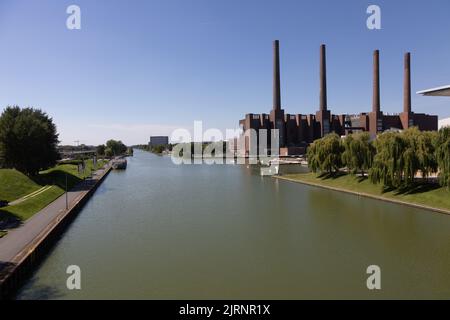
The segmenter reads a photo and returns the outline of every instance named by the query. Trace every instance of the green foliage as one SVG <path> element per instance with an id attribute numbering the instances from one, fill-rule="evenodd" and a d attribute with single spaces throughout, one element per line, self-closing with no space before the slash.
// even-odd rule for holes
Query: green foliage
<path id="1" fill-rule="evenodd" d="M 28 177 L 21 173 L 14 170 L 4 169 L 0 169 L 0 180 L 4 179 L 14 179 L 15 181 L 11 184 L 6 180 L 8 184 L 6 184 L 9 188 L 3 187 L 0 183 L 0 199 L 12 201 L 24 196 L 45 186 L 52 186 L 51 188 L 16 205 L 5 207 L 0 209 L 0 222 L 7 217 L 14 217 L 24 221 L 45 207 L 65 192 L 66 182 L 66 175 L 68 189 L 72 188 L 86 177 L 90 176 L 95 169 L 92 160 L 85 161 L 86 166 L 83 172 L 78 172 L 78 164 L 75 162 L 66 162 L 45 171 L 40 172 L 38 176 Z M 99 160 L 97 163 L 97 168 L 104 166 L 108 162 Z"/>
<path id="2" fill-rule="evenodd" d="M 363 174 L 369 170 L 372 165 L 375 152 L 375 149 L 371 142 L 369 133 L 365 132 L 363 133 L 352 134 L 346 137 L 343 141 L 343 145 L 344 151 L 342 154 L 342 159 L 343 163 L 348 169 L 352 174 L 356 174 L 357 172 L 361 172 Z"/>
<path id="3" fill-rule="evenodd" d="M 318 153 L 317 149 L 318 149 L 320 143 L 318 141 L 320 140 L 316 140 L 316 141 L 309 145 L 307 151 L 307 153 L 308 165 L 312 172 L 317 173 L 320 169 L 320 162 L 318 157 Z"/>
<path id="4" fill-rule="evenodd" d="M 435 153 L 435 148 L 437 136 L 434 132 L 422 132 L 415 128 L 411 128 L 399 133 L 384 133 L 378 136 L 375 142 L 376 154 L 373 165 L 370 171 L 370 177 L 372 182 L 377 183 L 382 182 L 385 186 L 398 188 L 402 186 L 410 186 L 414 184 L 416 175 L 420 172 L 424 178 L 437 171 L 437 163 Z"/>
<path id="5" fill-rule="evenodd" d="M 432 174 L 439 172 L 440 181 L 441 185 L 450 187 L 450 128 L 445 128 L 438 132 L 423 132 L 414 127 L 401 132 L 386 132 L 379 135 L 372 144 L 368 133 L 351 134 L 342 140 L 335 134 L 328 135 L 321 139 L 317 140 L 309 146 L 307 153 L 309 167 L 313 172 L 336 173 L 341 166 L 346 166 L 349 172 L 353 174 L 369 172 L 370 179 L 374 184 L 382 183 L 385 187 L 398 188 L 410 187 L 416 184 L 415 178 L 420 174 L 425 180 Z"/>
<path id="6" fill-rule="evenodd" d="M 57 146 L 58 142 L 58 135 L 56 131 L 56 127 L 50 117 L 44 112 L 38 109 L 28 108 L 22 109 L 18 107 L 7 107 L 0 116 L 0 150 L 1 166 L 8 168 L 14 168 L 28 175 L 35 175 L 41 170 L 46 169 L 55 165 L 58 158 Z"/>
<path id="7" fill-rule="evenodd" d="M 157 146 L 152 146 L 151 151 L 154 153 L 160 154 L 167 148 L 163 145 L 155 145 Z"/>
<path id="8" fill-rule="evenodd" d="M 436 160 L 438 164 L 439 170 L 439 178 L 441 185 L 450 188 L 450 127 L 447 127 L 440 130 L 437 136 L 435 141 L 436 155 Z"/>
<path id="9" fill-rule="evenodd" d="M 450 200 L 449 191 L 445 188 L 433 183 L 418 183 L 411 187 L 398 189 L 390 188 L 383 188 L 379 185 L 371 183 L 369 179 L 356 178 L 353 176 L 344 174 L 335 176 L 333 178 L 319 177 L 313 173 L 302 173 L 300 174 L 293 174 L 285 175 L 279 178 L 289 180 L 315 184 L 353 192 L 360 194 L 361 193 L 391 200 L 395 200 L 410 203 L 448 210 L 450 210 Z"/>
<path id="10" fill-rule="evenodd" d="M 105 155 L 106 147 L 103 143 L 102 145 L 97 146 L 96 151 L 97 155 L 99 156 L 103 156 Z"/>
<path id="11" fill-rule="evenodd" d="M 127 150 L 127 146 L 122 143 L 123 142 L 119 140 L 119 141 L 114 140 L 110 139 L 112 140 L 107 141 L 106 145 L 105 154 L 110 157 L 113 156 L 117 156 L 125 154 Z"/>
<path id="12" fill-rule="evenodd" d="M 343 164 L 341 155 L 344 149 L 343 145 L 340 138 L 337 134 L 333 133 L 327 135 L 323 138 L 315 141 L 314 143 L 309 146 L 307 153 L 309 166 L 313 172 L 320 171 L 329 174 L 337 173 Z"/>
<path id="13" fill-rule="evenodd" d="M 436 150 L 436 142 L 438 139 L 438 132 L 433 132 L 427 131 L 425 132 L 421 132 L 418 137 L 416 150 L 419 162 L 421 172 L 423 177 L 426 178 L 432 173 L 438 172 L 438 166 Z"/>
<path id="14" fill-rule="evenodd" d="M 13 169 L 0 169 L 0 200 L 12 201 L 22 197 L 39 189 L 42 187 L 34 181 L 29 177 L 18 171 Z"/>
<path id="15" fill-rule="evenodd" d="M 402 181 L 404 166 L 404 159 L 403 154 L 406 148 L 404 139 L 400 134 L 391 132 L 380 134 L 375 141 L 376 154 L 374 158 L 374 162 L 372 167 L 369 172 L 370 179 L 374 183 L 382 183 L 386 186 L 398 187 L 402 185 Z"/>

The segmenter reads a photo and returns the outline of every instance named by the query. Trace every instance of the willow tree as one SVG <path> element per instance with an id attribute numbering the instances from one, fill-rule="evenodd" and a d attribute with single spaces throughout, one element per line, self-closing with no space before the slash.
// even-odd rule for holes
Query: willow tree
<path id="1" fill-rule="evenodd" d="M 438 164 L 439 170 L 439 180 L 441 185 L 450 188 L 450 127 L 447 127 L 440 130 L 437 137 L 435 145 L 436 150 L 435 151 L 436 159 Z"/>
<path id="2" fill-rule="evenodd" d="M 376 154 L 374 158 L 373 164 L 369 171 L 370 180 L 374 183 L 382 183 L 386 186 L 399 187 L 403 184 L 403 173 L 405 169 L 405 159 L 404 154 L 407 150 L 409 154 L 408 146 L 404 138 L 399 133 L 387 132 L 378 136 L 375 142 Z"/>
<path id="3" fill-rule="evenodd" d="M 312 172 L 316 173 L 317 172 L 320 170 L 320 163 L 317 156 L 317 146 L 319 143 L 317 139 L 316 142 L 314 142 L 308 146 L 307 151 L 307 153 L 308 165 Z"/>
<path id="4" fill-rule="evenodd" d="M 363 177 L 365 172 L 369 170 L 372 165 L 375 150 L 371 142 L 369 133 L 365 132 L 363 133 L 351 134 L 344 139 L 343 143 L 343 147 L 344 151 L 342 154 L 342 159 L 343 163 L 352 174 L 357 174 L 355 173 L 360 172 Z"/>
<path id="5" fill-rule="evenodd" d="M 415 177 L 420 168 L 420 160 L 418 156 L 418 149 L 419 137 L 421 136 L 421 132 L 415 127 L 406 130 L 398 135 L 403 141 L 403 145 L 404 149 L 403 154 L 403 181 L 402 181 L 404 185 L 413 185 Z"/>
<path id="6" fill-rule="evenodd" d="M 342 143 L 340 138 L 337 134 L 333 133 L 327 135 L 324 137 L 315 141 L 312 145 L 309 146 L 307 155 L 308 159 L 309 166 L 313 172 L 319 171 L 330 174 L 333 174 L 339 171 L 342 166 L 342 159 L 341 155 L 343 151 Z"/>
<path id="7" fill-rule="evenodd" d="M 438 172 L 438 165 L 436 157 L 436 144 L 438 137 L 438 133 L 435 131 L 425 131 L 420 133 L 418 137 L 416 153 L 419 160 L 419 165 L 421 173 L 423 178 L 428 178 L 430 174 Z"/>

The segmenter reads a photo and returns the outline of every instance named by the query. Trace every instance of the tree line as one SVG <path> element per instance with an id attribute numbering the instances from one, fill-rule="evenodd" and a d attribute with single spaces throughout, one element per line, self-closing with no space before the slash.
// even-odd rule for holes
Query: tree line
<path id="1" fill-rule="evenodd" d="M 308 147 L 307 155 L 309 168 L 315 173 L 319 172 L 334 175 L 343 169 L 352 174 L 367 175 L 372 183 L 381 183 L 385 186 L 396 188 L 413 185 L 418 174 L 426 181 L 431 174 L 438 174 L 440 185 L 450 188 L 450 128 L 444 128 L 437 132 L 425 131 L 420 131 L 416 128 L 410 128 L 401 132 L 386 132 L 379 135 L 372 141 L 368 133 L 358 133 L 349 135 L 342 139 L 337 135 L 333 133 L 317 140 Z"/>
<path id="2" fill-rule="evenodd" d="M 56 126 L 53 121 L 53 119 L 40 109 L 28 108 L 21 108 L 17 106 L 7 106 L 0 115 L 0 168 L 13 168 L 27 175 L 32 176 L 36 175 L 41 171 L 55 166 L 60 158 L 60 154 L 58 150 L 59 139 Z M 122 141 L 110 140 L 105 144 L 98 146 L 96 151 L 99 156 L 111 157 L 126 154 L 132 154 L 132 150 L 127 147 Z M 82 150 L 84 149 L 81 145 L 77 150 Z"/>
<path id="3" fill-rule="evenodd" d="M 146 151 L 151 152 L 157 154 L 161 154 L 165 151 L 172 151 L 173 146 L 172 144 L 164 145 L 159 145 L 141 144 L 143 145 L 138 145 L 134 146 L 135 148 Z"/>
<path id="4" fill-rule="evenodd" d="M 106 145 L 104 144 L 97 146 L 96 151 L 97 155 L 99 156 L 103 156 L 109 158 L 126 154 L 128 154 L 132 155 L 133 153 L 132 148 L 128 148 L 123 142 L 119 140 L 115 140 L 111 139 L 106 142 Z"/>

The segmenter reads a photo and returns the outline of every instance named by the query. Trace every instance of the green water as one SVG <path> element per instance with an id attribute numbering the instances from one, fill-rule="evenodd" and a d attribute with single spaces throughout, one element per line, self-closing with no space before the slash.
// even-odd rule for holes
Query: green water
<path id="1" fill-rule="evenodd" d="M 268 177 L 262 178 L 244 166 L 230 165 L 173 165 L 169 158 L 136 151 L 125 172 L 112 172 L 18 295 L 20 299 L 38 298 L 43 299 L 257 299 L 352 298 L 450 298 L 450 216 L 277 180 Z M 366 285 L 366 267 L 377 264 L 381 269 L 381 291 L 369 291 Z M 77 264 L 81 269 L 81 290 L 70 291 L 66 287 L 66 267 Z"/>

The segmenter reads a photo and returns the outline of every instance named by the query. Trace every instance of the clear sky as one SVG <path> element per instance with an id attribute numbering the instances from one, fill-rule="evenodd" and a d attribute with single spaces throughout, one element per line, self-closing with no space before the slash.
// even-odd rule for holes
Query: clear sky
<path id="1" fill-rule="evenodd" d="M 193 127 L 193 120 L 203 120 L 205 128 L 235 128 L 245 113 L 269 112 L 272 102 L 272 41 L 279 38 L 281 51 L 282 107 L 289 113 L 314 113 L 318 108 L 319 45 L 327 43 L 328 73 L 328 104 L 333 113 L 357 113 L 371 110 L 372 50 L 381 50 L 381 98 L 383 111 L 393 113 L 402 111 L 403 53 L 412 52 L 412 91 L 450 84 L 450 0 L 409 1 L 351 0 L 336 1 L 232 0 L 70 0 L 42 0 L 38 1 L 0 0 L 0 110 L 8 105 L 31 106 L 45 110 L 56 122 L 62 143 L 73 144 L 77 139 L 86 144 L 99 144 L 110 138 L 121 139 L 128 144 L 147 143 L 150 135 L 169 134 L 176 127 Z M 413 111 L 437 114 L 442 118 L 450 116 L 450 99 L 413 95 Z M 381 6 L 382 30 L 369 30 L 366 26 L 367 8 L 371 3 Z M 81 30 L 66 29 L 67 7 L 76 3 L 81 9 Z"/>

